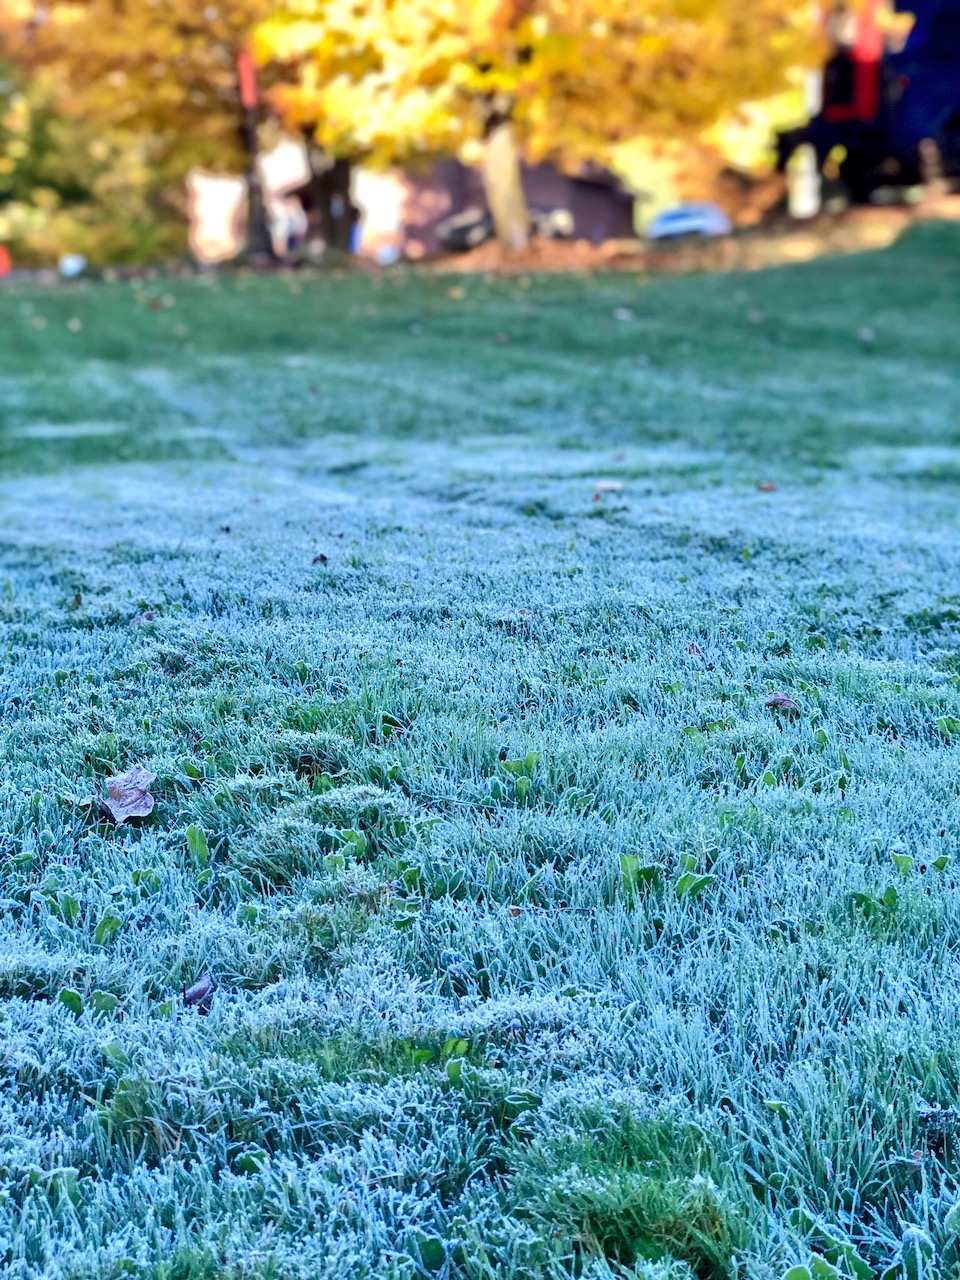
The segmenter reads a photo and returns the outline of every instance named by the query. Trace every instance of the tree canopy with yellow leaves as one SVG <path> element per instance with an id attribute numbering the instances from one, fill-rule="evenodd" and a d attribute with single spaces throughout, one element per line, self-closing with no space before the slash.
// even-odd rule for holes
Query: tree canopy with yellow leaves
<path id="1" fill-rule="evenodd" d="M 95 122 L 103 129 L 136 133 L 149 144 L 151 162 L 161 180 L 178 178 L 196 163 L 223 169 L 241 166 L 243 111 L 238 90 L 237 57 L 256 25 L 271 9 L 267 0 L 111 0 L 56 0 L 35 37 L 35 61 L 54 71 L 63 89 L 61 112 Z"/>
<path id="2" fill-rule="evenodd" d="M 808 57 L 816 39 L 810 5 L 802 0 L 281 0 L 257 30 L 255 45 L 261 60 L 286 71 L 272 98 L 287 124 L 309 129 L 334 152 L 386 163 L 434 153 L 480 158 L 486 191 L 500 240 L 512 248 L 526 244 L 529 222 L 520 179 L 520 157 L 553 158 L 567 165 L 606 160 L 614 146 L 640 133 L 650 136 L 696 135 L 744 102 L 781 88 L 790 69 Z"/>
<path id="3" fill-rule="evenodd" d="M 32 135 L 43 143 L 43 182 L 35 181 L 33 198 L 16 200 L 17 224 L 35 226 L 29 238 L 14 233 L 10 197 L 6 216 L 0 216 L 0 232 L 25 245 L 43 246 L 53 235 L 98 258 L 118 252 L 136 258 L 138 241 L 146 254 L 177 244 L 171 212 L 185 213 L 184 175 L 195 165 L 226 171 L 248 168 L 252 121 L 241 100 L 237 57 L 248 45 L 254 27 L 270 10 L 270 0 L 55 0 L 50 5 L 22 0 L 0 0 L 0 40 L 9 51 L 19 85 L 17 103 L 33 103 L 32 121 L 51 120 L 44 135 L 32 126 Z M 52 205 L 58 187 L 77 171 L 83 174 L 89 188 L 82 211 L 76 194 L 70 194 L 76 216 L 83 212 L 84 228 L 73 222 L 69 233 L 57 232 L 68 212 L 64 200 Z M 41 149 L 31 143 L 31 153 L 5 181 L 10 191 L 31 183 Z M 3 166 L 10 161 L 0 153 L 0 201 L 3 196 Z M 39 236 L 39 222 L 44 221 L 50 234 Z"/>

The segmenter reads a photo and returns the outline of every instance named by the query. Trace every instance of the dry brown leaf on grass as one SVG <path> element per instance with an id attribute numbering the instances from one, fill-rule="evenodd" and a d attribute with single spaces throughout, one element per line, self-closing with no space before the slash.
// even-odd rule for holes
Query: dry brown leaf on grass
<path id="1" fill-rule="evenodd" d="M 757 490 L 766 493 L 776 492 L 778 487 L 774 482 L 767 480 L 759 480 L 756 485 Z"/>
<path id="2" fill-rule="evenodd" d="M 210 973 L 205 973 L 190 987 L 184 989 L 183 994 L 184 1004 L 189 1007 L 196 1006 L 204 1013 L 212 998 L 214 984 Z"/>
<path id="3" fill-rule="evenodd" d="M 99 781 L 94 784 L 96 794 L 82 802 L 89 805 L 95 802 L 101 815 L 119 825 L 133 818 L 144 818 L 152 812 L 155 801 L 149 789 L 157 776 L 141 766 L 135 766 L 126 773 L 107 779 L 107 795 L 104 797 Z"/>
<path id="4" fill-rule="evenodd" d="M 776 693 L 766 701 L 765 706 L 769 709 L 783 712 L 789 716 L 800 715 L 800 709 L 797 703 L 787 695 L 782 693 Z"/>

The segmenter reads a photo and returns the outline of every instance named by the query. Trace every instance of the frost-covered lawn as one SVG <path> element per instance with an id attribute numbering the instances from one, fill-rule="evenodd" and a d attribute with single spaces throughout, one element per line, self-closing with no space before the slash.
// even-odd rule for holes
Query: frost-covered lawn
<path id="1" fill-rule="evenodd" d="M 640 282 L 633 277 L 493 283 L 419 278 L 195 281 L 0 291 L 0 696 L 3 736 L 0 806 L 0 1271 L 16 1280 L 494 1277 L 773 1277 L 820 1254 L 853 1280 L 947 1280 L 960 1274 L 960 337 L 960 233 L 931 227 L 887 253 L 752 276 Z M 80 803 L 100 781 L 138 764 L 157 774 L 155 811 L 139 826 L 110 827 Z M 184 990 L 208 973 L 212 999 L 185 1003 Z M 795 700 L 799 715 L 764 706 L 775 692 Z"/>

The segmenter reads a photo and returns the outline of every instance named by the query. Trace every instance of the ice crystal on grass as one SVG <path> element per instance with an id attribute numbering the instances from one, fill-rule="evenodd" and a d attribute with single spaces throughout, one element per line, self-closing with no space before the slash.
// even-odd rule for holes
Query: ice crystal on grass
<path id="1" fill-rule="evenodd" d="M 623 279 L 531 280 L 519 313 L 511 285 L 472 288 L 441 324 L 433 309 L 445 285 L 405 274 L 378 281 L 378 318 L 363 318 L 372 280 L 305 278 L 299 294 L 272 277 L 163 284 L 195 320 L 196 354 L 172 347 L 128 290 L 96 289 L 97 319 L 70 335 L 71 298 L 45 292 L 43 350 L 12 348 L 3 316 L 34 296 L 19 284 L 0 296 L 0 497 L 0 1085 L 0 1268 L 14 1280 L 241 1279 L 623 1280 L 770 1279 L 829 1254 L 843 1274 L 914 1266 L 956 1273 L 956 1069 L 960 1048 L 960 896 L 955 885 L 958 733 L 957 325 L 954 233 L 929 226 L 889 253 L 753 276 L 747 305 L 728 278 L 657 282 L 626 298 Z M 156 773 L 156 807 L 140 823 L 105 824 L 76 801 L 134 762 Z M 867 357 L 851 336 L 869 322 L 897 354 Z M 754 305 L 778 324 L 749 326 Z M 629 302 L 631 326 L 608 323 Z M 637 368 L 635 329 L 650 360 Z"/>

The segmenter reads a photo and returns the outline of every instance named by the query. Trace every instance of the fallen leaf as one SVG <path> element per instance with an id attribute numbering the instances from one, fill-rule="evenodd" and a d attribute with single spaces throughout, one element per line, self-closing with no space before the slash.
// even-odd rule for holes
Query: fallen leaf
<path id="1" fill-rule="evenodd" d="M 625 482 L 618 480 L 607 479 L 597 481 L 595 488 L 594 501 L 600 500 L 603 494 L 621 492 L 625 490 Z"/>
<path id="2" fill-rule="evenodd" d="M 149 790 L 157 776 L 141 766 L 135 766 L 126 773 L 107 779 L 107 798 L 103 797 L 99 783 L 95 784 L 97 803 L 102 814 L 111 818 L 118 825 L 132 818 L 142 818 L 148 816 L 154 808 L 154 799 Z"/>
<path id="3" fill-rule="evenodd" d="M 774 482 L 767 480 L 762 480 L 757 482 L 756 487 L 758 491 L 768 493 L 777 491 L 778 486 Z"/>
<path id="4" fill-rule="evenodd" d="M 130 619 L 130 626 L 136 626 L 153 621 L 155 617 L 154 611 L 147 611 Z"/>
<path id="5" fill-rule="evenodd" d="M 766 701 L 765 706 L 769 709 L 777 711 L 781 711 L 791 716 L 800 714 L 800 709 L 797 703 L 787 695 L 782 693 L 778 693 L 773 695 Z"/>
<path id="6" fill-rule="evenodd" d="M 324 564 L 328 562 L 329 558 L 325 553 L 319 553 L 313 557 L 311 563 L 316 564 L 320 563 Z"/>
<path id="7" fill-rule="evenodd" d="M 209 973 L 205 973 L 192 985 L 183 991 L 184 1004 L 189 1007 L 199 1006 L 202 1012 L 209 1003 L 214 989 L 213 979 Z"/>

